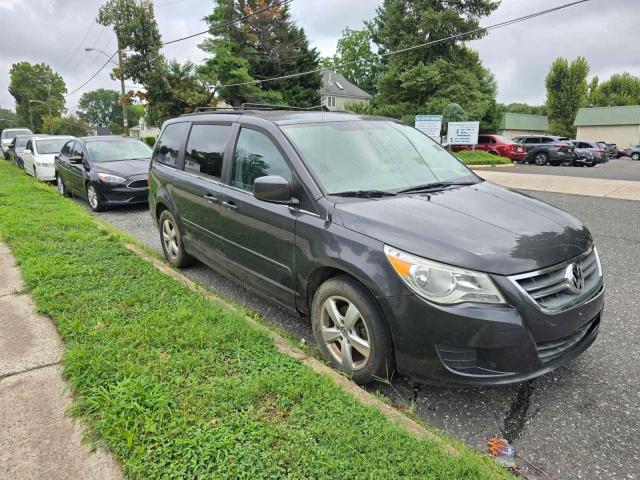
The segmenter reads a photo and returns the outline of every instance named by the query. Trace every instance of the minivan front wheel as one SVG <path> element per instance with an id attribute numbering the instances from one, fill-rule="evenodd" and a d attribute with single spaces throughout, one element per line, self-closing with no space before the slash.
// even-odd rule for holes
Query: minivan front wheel
<path id="1" fill-rule="evenodd" d="M 386 379 L 390 378 L 394 370 L 393 348 L 388 330 L 381 312 L 370 293 L 360 284 L 345 274 L 330 279 L 321 285 L 314 297 L 311 315 L 311 320 L 315 339 L 323 356 L 335 367 L 351 375 L 355 383 L 366 384 L 377 378 Z"/>
<path id="2" fill-rule="evenodd" d="M 168 210 L 164 210 L 161 214 L 158 221 L 162 246 L 165 257 L 170 263 L 177 267 L 182 267 L 187 266 L 193 263 L 192 257 L 185 252 L 180 233 L 175 218 Z"/>

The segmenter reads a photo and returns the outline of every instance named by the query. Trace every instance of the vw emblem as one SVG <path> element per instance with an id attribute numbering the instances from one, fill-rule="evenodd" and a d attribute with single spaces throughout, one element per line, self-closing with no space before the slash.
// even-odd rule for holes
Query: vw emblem
<path id="1" fill-rule="evenodd" d="M 582 269 L 580 265 L 575 263 L 568 266 L 565 272 L 565 282 L 569 291 L 574 294 L 580 293 L 584 287 L 584 275 Z"/>

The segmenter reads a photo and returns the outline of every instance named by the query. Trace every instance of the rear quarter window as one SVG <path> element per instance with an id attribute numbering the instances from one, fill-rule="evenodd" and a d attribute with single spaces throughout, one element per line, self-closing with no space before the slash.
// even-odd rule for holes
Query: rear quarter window
<path id="1" fill-rule="evenodd" d="M 151 161 L 177 168 L 182 146 L 190 123 L 184 122 L 168 124 L 163 131 L 156 144 Z"/>

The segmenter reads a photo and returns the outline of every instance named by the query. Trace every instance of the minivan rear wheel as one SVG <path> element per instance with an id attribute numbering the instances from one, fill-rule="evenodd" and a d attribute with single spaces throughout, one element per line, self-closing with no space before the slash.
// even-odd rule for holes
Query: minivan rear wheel
<path id="1" fill-rule="evenodd" d="M 180 233 L 174 216 L 168 210 L 164 210 L 161 214 L 158 222 L 161 242 L 164 254 L 166 258 L 170 263 L 179 268 L 187 266 L 193 263 L 193 258 L 185 252 Z"/>
<path id="2" fill-rule="evenodd" d="M 364 287 L 349 276 L 342 275 L 328 280 L 320 286 L 314 297 L 311 312 L 311 321 L 315 338 L 322 356 L 335 367 L 349 374 L 357 384 L 367 384 L 376 379 L 389 379 L 395 370 L 392 343 L 383 315 L 372 296 Z"/>

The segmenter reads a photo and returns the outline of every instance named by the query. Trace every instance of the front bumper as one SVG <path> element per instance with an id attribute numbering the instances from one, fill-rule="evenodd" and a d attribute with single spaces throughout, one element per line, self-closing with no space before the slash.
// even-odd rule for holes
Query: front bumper
<path id="1" fill-rule="evenodd" d="M 50 166 L 40 166 L 36 165 L 35 169 L 36 173 L 36 177 L 38 180 L 47 182 L 56 180 L 55 168 L 53 164 Z"/>
<path id="2" fill-rule="evenodd" d="M 149 188 L 146 183 L 146 174 L 129 177 L 125 184 L 121 184 L 97 183 L 97 190 L 103 203 L 107 206 L 118 206 L 148 203 Z"/>
<path id="3" fill-rule="evenodd" d="M 513 286 L 508 278 L 495 279 L 510 305 L 483 305 L 465 304 L 450 306 L 441 306 L 428 303 L 414 295 L 377 298 L 389 322 L 395 348 L 398 373 L 430 383 L 467 386 L 497 385 L 521 382 L 549 372 L 577 357 L 593 343 L 597 336 L 604 304 L 604 286 L 586 302 L 559 313 L 546 313 L 526 300 L 523 293 Z"/>

